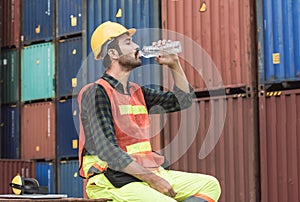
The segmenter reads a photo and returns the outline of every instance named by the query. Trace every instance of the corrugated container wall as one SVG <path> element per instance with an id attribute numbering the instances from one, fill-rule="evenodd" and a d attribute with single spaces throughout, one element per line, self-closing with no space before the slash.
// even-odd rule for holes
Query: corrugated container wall
<path id="1" fill-rule="evenodd" d="M 60 100 L 57 104 L 57 125 L 56 123 L 57 129 L 57 158 L 76 157 L 78 156 L 78 137 L 79 139 L 74 123 L 74 118 L 78 118 L 79 113 L 78 109 L 72 108 L 72 101 L 73 100 L 70 99 L 66 100 Z"/>
<path id="2" fill-rule="evenodd" d="M 22 109 L 21 126 L 21 159 L 55 159 L 55 143 L 56 139 L 55 124 L 55 102 L 40 102 L 42 103 L 25 104 Z"/>
<path id="3" fill-rule="evenodd" d="M 300 137 L 299 139 L 300 131 L 299 127 L 300 123 L 300 89 L 287 91 L 262 93 L 259 98 L 259 104 L 260 136 L 260 150 L 261 180 L 261 190 L 262 202 L 296 201 L 300 201 Z"/>
<path id="4" fill-rule="evenodd" d="M 35 163 L 31 161 L 19 160 L 8 160 L 0 159 L 0 174 L 1 178 L 0 183 L 0 194 L 11 194 L 13 193 L 9 184 L 16 175 L 19 174 L 23 177 L 28 178 L 35 178 Z"/>
<path id="5" fill-rule="evenodd" d="M 2 50 L 1 57 L 2 66 L 1 71 L 2 75 L 2 80 L 1 80 L 3 88 L 1 99 L 2 103 L 16 103 L 18 100 L 19 95 L 18 91 L 19 77 L 18 71 L 19 73 L 19 54 L 17 50 L 15 49 L 10 49 L 8 50 Z"/>
<path id="6" fill-rule="evenodd" d="M 79 176 L 78 169 L 78 160 L 70 160 L 68 161 L 61 161 L 59 162 L 58 175 L 58 193 L 63 194 L 67 194 L 69 198 L 70 197 L 75 197 L 82 198 L 83 196 L 83 179 Z"/>
<path id="7" fill-rule="evenodd" d="M 58 86 L 57 90 L 58 94 L 59 97 L 70 96 L 71 96 L 73 92 L 73 88 L 77 86 L 77 77 L 80 78 L 77 74 L 81 66 L 82 62 L 82 38 L 80 37 L 75 37 L 77 38 L 72 38 L 64 40 L 60 40 L 57 45 L 57 57 L 58 73 L 57 71 L 58 77 Z"/>
<path id="8" fill-rule="evenodd" d="M 220 181 L 222 192 L 219 202 L 232 201 L 259 201 L 259 183 L 258 140 L 256 117 L 257 115 L 257 105 L 256 98 L 249 98 L 244 95 L 234 96 L 207 98 L 202 98 L 194 101 L 193 108 L 176 113 L 168 114 L 164 130 L 164 144 L 165 156 L 169 159 L 172 169 L 213 175 Z"/>
<path id="9" fill-rule="evenodd" d="M 255 45 L 256 40 L 255 36 L 256 32 L 255 22 L 255 6 L 254 2 L 249 0 L 239 1 L 233 1 L 229 0 L 219 1 L 169 0 L 162 0 L 162 26 L 164 30 L 164 38 L 169 38 L 173 40 L 180 40 L 182 43 L 182 53 L 180 54 L 181 60 L 189 81 L 194 88 L 198 91 L 210 89 L 216 89 L 226 87 L 242 87 L 247 86 L 252 87 L 256 85 L 256 53 Z"/>
<path id="10" fill-rule="evenodd" d="M 60 0 L 55 2 L 57 2 L 57 28 L 56 33 L 57 31 L 57 36 L 64 36 L 79 33 L 81 33 L 82 29 L 82 0 Z"/>
<path id="11" fill-rule="evenodd" d="M 22 33 L 21 40 L 23 44 L 30 44 L 37 41 L 48 41 L 54 39 L 54 0 L 22 0 Z"/>
<path id="12" fill-rule="evenodd" d="M 19 46 L 20 32 L 20 9 L 21 9 L 20 5 L 21 1 L 17 0 L 3 0 L 0 2 L 2 9 L 2 11 L 0 15 L 2 15 L 2 20 L 3 18 L 1 33 L 2 31 L 2 42 L 1 47 L 9 47 L 9 48 L 13 47 L 17 47 Z"/>
<path id="13" fill-rule="evenodd" d="M 49 194 L 53 194 L 56 192 L 55 189 L 55 174 L 54 176 L 55 171 L 54 164 L 51 162 L 36 162 L 36 178 L 38 181 L 40 186 L 47 186 L 48 188 L 48 192 Z M 71 184 L 70 185 L 71 187 Z"/>
<path id="14" fill-rule="evenodd" d="M 54 43 L 41 43 L 43 44 L 38 44 L 25 47 L 21 50 L 21 101 L 27 101 L 43 99 L 48 98 L 53 98 L 55 95 L 55 66 Z"/>
<path id="15" fill-rule="evenodd" d="M 264 36 L 264 43 L 260 44 L 264 46 L 264 52 L 259 53 L 264 55 L 264 65 L 260 67 L 259 78 L 260 83 L 264 84 L 267 83 L 274 83 L 289 80 L 289 81 L 300 80 L 300 0 L 265 0 L 263 3 L 263 22 L 258 23 L 263 26 Z M 262 4 L 260 0 L 257 1 Z"/>
<path id="16" fill-rule="evenodd" d="M 154 41 L 157 41 L 160 37 L 161 33 L 159 29 L 160 27 L 160 1 L 154 0 L 137 1 L 135 0 L 117 0 L 103 1 L 91 0 L 86 2 L 87 11 L 85 11 L 87 16 L 85 29 L 87 34 L 87 36 L 84 42 L 87 51 L 86 55 L 87 59 L 86 62 L 87 82 L 92 82 L 96 80 L 104 70 L 101 62 L 96 62 L 93 57 L 91 50 L 90 43 L 91 36 L 93 32 L 97 27 L 97 26 L 106 21 L 118 22 L 128 28 L 134 27 L 134 28 L 138 29 L 136 33 L 133 37 L 134 41 L 141 46 L 150 44 Z M 161 75 L 161 68 L 149 68 L 150 64 L 154 63 L 154 59 L 145 59 L 143 62 L 143 67 L 135 69 L 132 73 L 130 79 L 133 81 L 142 85 L 149 84 L 161 84 L 162 80 Z M 157 28 L 155 29 L 148 29 L 150 28 Z"/>
<path id="17" fill-rule="evenodd" d="M 1 140 L 2 138 L 1 153 L 2 153 L 1 158 L 12 159 L 16 159 L 20 158 L 20 123 L 19 119 L 20 111 L 19 107 L 15 106 L 6 106 L 2 105 L 1 108 L 1 126 L 0 124 L 2 135 Z"/>

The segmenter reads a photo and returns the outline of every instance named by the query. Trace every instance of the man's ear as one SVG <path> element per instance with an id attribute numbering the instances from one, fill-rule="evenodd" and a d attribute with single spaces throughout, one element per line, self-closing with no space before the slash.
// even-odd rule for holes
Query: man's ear
<path id="1" fill-rule="evenodd" d="M 109 49 L 108 52 L 108 54 L 112 60 L 115 60 L 119 58 L 120 57 L 118 51 L 114 49 Z"/>

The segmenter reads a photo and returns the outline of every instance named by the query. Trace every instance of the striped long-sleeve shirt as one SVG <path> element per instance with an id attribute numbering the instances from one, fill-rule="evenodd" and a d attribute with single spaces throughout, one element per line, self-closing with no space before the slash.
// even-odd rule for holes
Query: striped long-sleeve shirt
<path id="1" fill-rule="evenodd" d="M 101 85 L 96 84 L 91 86 L 83 93 L 81 105 L 81 119 L 86 137 L 83 155 L 97 155 L 102 160 L 106 161 L 111 169 L 117 170 L 121 170 L 131 163 L 132 161 L 131 157 L 125 152 L 118 147 L 113 120 L 113 117 L 109 98 L 105 90 Z M 141 87 L 143 93 L 149 114 L 167 113 L 181 110 L 189 107 L 192 103 L 193 91 L 190 86 L 191 93 L 185 93 L 174 85 L 174 92 L 166 92 L 145 87 Z M 124 94 L 123 85 L 118 80 L 105 73 L 102 77 L 106 81 L 119 92 Z M 127 88 L 131 88 L 129 84 Z"/>

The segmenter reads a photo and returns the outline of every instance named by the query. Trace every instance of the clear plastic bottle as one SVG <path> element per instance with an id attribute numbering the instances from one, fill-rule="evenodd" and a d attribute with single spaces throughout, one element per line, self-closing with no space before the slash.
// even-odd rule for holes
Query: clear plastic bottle
<path id="1" fill-rule="evenodd" d="M 173 41 L 171 42 L 166 42 L 166 44 L 162 46 L 159 47 L 155 46 L 144 46 L 140 52 L 140 55 L 143 57 L 148 58 L 155 57 L 159 55 L 177 54 L 181 52 L 182 51 L 181 46 L 181 45 L 180 41 Z"/>

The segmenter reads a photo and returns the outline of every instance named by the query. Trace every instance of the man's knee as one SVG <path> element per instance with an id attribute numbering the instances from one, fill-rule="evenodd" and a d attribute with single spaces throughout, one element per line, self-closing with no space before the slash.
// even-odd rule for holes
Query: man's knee
<path id="1" fill-rule="evenodd" d="M 219 198 L 221 194 L 221 187 L 219 182 L 218 179 L 212 176 L 210 176 L 210 179 L 207 185 L 207 190 L 209 194 L 210 197 L 215 201 L 217 201 Z"/>

